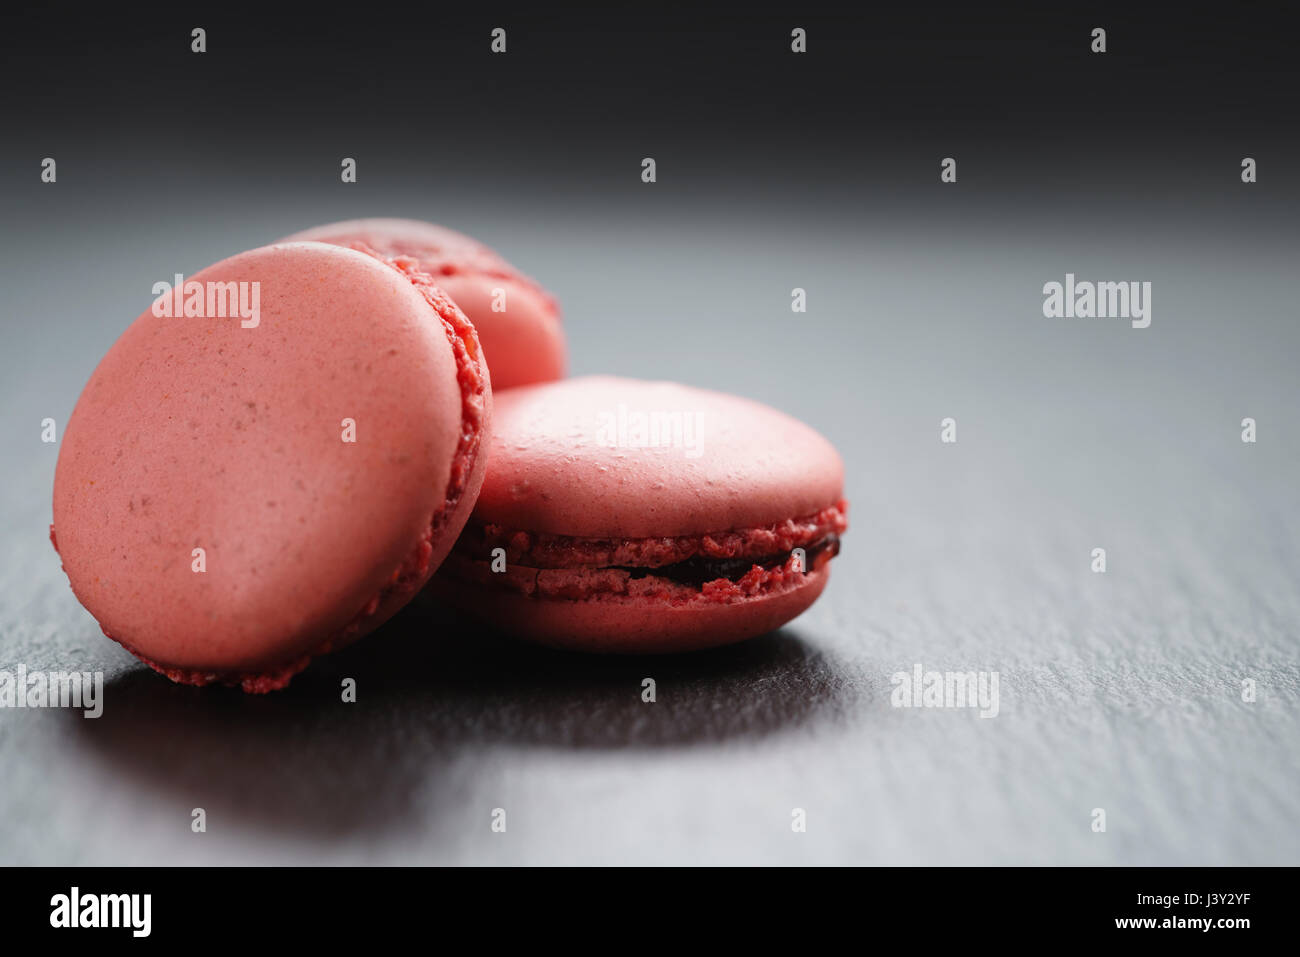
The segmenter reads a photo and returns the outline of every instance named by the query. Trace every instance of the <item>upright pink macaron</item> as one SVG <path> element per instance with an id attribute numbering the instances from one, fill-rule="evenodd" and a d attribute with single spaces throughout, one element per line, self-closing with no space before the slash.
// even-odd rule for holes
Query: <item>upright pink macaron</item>
<path id="1" fill-rule="evenodd" d="M 731 643 L 773 630 L 803 612 L 822 593 L 846 523 L 842 461 L 829 442 L 806 425 L 754 401 L 671 383 L 594 376 L 516 390 L 497 396 L 488 474 L 470 522 L 430 589 L 496 627 L 546 644 L 603 652 L 669 652 Z"/>
<path id="2" fill-rule="evenodd" d="M 183 282 L 181 297 L 166 292 L 121 335 L 93 373 L 65 429 L 56 470 L 51 536 L 76 595 L 110 637 L 179 683 L 234 683 L 253 693 L 280 688 L 313 657 L 342 645 L 377 627 L 412 597 L 442 561 L 470 513 L 483 478 L 492 393 L 472 326 L 427 275 L 363 252 L 318 243 L 289 243 L 254 249 L 215 264 Z"/>
<path id="3" fill-rule="evenodd" d="M 557 303 L 545 290 L 488 247 L 463 234 L 429 223 L 409 219 L 375 218 L 339 222 L 316 227 L 291 235 L 286 241 L 318 241 L 350 246 L 360 243 L 388 257 L 412 257 L 421 271 L 428 273 L 470 318 L 477 330 L 496 391 L 558 379 L 565 375 L 567 360 L 566 344 Z"/>

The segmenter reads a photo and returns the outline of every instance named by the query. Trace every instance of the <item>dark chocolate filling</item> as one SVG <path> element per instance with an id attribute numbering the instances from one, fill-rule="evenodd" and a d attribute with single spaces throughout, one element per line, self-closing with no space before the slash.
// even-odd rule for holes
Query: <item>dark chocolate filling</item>
<path id="1" fill-rule="evenodd" d="M 741 579 L 756 565 L 770 571 L 785 565 L 793 552 L 788 551 L 777 555 L 730 559 L 715 559 L 696 556 L 683 561 L 659 567 L 635 567 L 619 566 L 620 570 L 627 571 L 632 579 L 651 577 L 664 578 L 679 584 L 700 588 L 707 582 L 723 579 L 734 581 Z M 803 547 L 805 554 L 805 571 L 813 569 L 818 559 L 826 552 L 831 557 L 838 555 L 840 546 L 839 535 L 831 534 L 816 542 Z"/>

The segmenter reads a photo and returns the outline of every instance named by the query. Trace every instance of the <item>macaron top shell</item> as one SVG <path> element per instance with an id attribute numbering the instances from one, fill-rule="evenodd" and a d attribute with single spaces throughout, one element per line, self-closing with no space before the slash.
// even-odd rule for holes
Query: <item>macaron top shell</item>
<path id="1" fill-rule="evenodd" d="M 530 532 L 599 539 L 697 535 L 732 529 L 746 529 L 812 515 L 841 501 L 843 464 L 832 444 L 808 426 L 767 406 L 746 399 L 669 382 L 653 382 L 612 377 L 584 377 L 498 394 L 489 454 L 491 465 L 474 512 L 474 522 Z"/>
<path id="2" fill-rule="evenodd" d="M 257 283 L 261 319 L 251 328 L 236 318 L 160 317 L 147 309 L 111 348 L 86 385 L 65 431 L 55 479 L 53 535 L 74 591 L 106 632 L 157 667 L 244 674 L 290 662 L 348 628 L 428 542 L 431 520 L 446 503 L 464 427 L 462 372 L 445 327 L 426 295 L 397 269 L 362 252 L 316 243 L 290 243 L 246 251 L 188 278 L 194 283 Z"/>
<path id="3" fill-rule="evenodd" d="M 288 237 L 288 241 L 318 241 L 347 246 L 361 245 L 389 258 L 409 257 L 445 291 L 475 324 L 491 371 L 494 389 L 499 390 L 562 378 L 567 370 L 567 349 L 557 303 L 544 289 L 484 244 L 453 230 L 423 221 L 395 218 L 372 218 L 344 221 L 311 228 Z"/>
<path id="4" fill-rule="evenodd" d="M 343 221 L 313 227 L 294 234 L 287 241 L 314 241 L 342 245 L 361 241 L 386 257 L 409 256 L 420 261 L 422 270 L 435 278 L 453 275 L 459 272 L 474 272 L 512 276 L 518 271 L 491 248 L 469 236 L 439 225 L 418 220 L 377 217 Z"/>

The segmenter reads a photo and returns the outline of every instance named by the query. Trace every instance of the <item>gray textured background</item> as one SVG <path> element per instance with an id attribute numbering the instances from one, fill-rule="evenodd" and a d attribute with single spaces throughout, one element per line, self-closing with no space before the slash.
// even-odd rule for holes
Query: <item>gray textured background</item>
<path id="1" fill-rule="evenodd" d="M 1296 863 L 1298 846 L 1297 488 L 1298 333 L 1288 275 L 1300 249 L 1284 231 L 1231 230 L 1146 203 L 1165 222 L 1142 233 L 1118 232 L 1096 211 L 1054 208 L 1011 222 L 954 193 L 953 209 L 919 221 L 900 206 L 862 226 L 825 215 L 814 227 L 719 203 L 683 231 L 689 204 L 666 197 L 635 232 L 621 227 L 627 210 L 588 211 L 560 225 L 463 209 L 334 202 L 328 208 L 249 210 L 184 237 L 129 223 L 110 245 L 33 212 L 8 266 L 4 409 L 1 665 L 106 671 L 106 714 L 96 722 L 62 711 L 0 711 L 0 859 L 17 863 L 453 862 Z M 55 447 L 38 442 L 41 418 L 64 420 L 101 351 L 149 300 L 149 283 L 310 223 L 362 212 L 424 214 L 477 233 L 546 281 L 565 303 L 576 373 L 611 370 L 725 388 L 770 402 L 814 424 L 839 446 L 846 461 L 852 525 L 824 599 L 790 627 L 741 648 L 661 660 L 594 660 L 514 646 L 420 607 L 266 699 L 171 686 L 103 637 L 72 596 L 46 538 Z M 1083 276 L 1151 279 L 1155 318 L 1147 331 L 1109 320 L 1044 320 L 1040 285 L 1068 270 Z M 1001 672 L 1001 714 L 891 709 L 889 674 L 912 666 Z M 809 313 L 793 317 L 787 302 L 792 285 L 809 289 Z M 359 704 L 337 701 L 342 676 L 359 679 Z M 958 444 L 939 443 L 939 419 L 958 419 Z M 1244 415 L 1259 420 L 1258 445 L 1238 440 Z M 190 809 L 208 809 L 208 834 L 189 833 Z M 1109 572 L 1089 571 L 1092 547 L 1108 548 Z M 659 702 L 640 703 L 643 676 L 659 680 Z M 791 808 L 808 810 L 808 834 L 790 833 Z M 508 833 L 489 832 L 494 807 L 508 810 Z M 1093 807 L 1108 811 L 1108 833 L 1089 830 Z M 1239 700 L 1245 677 L 1258 681 L 1257 703 Z"/>
<path id="2" fill-rule="evenodd" d="M 1183 36 L 1164 19 L 1112 26 L 1113 55 L 1089 59 L 1084 22 L 929 14 L 911 21 L 813 25 L 808 58 L 790 57 L 786 22 L 519 22 L 509 58 L 490 59 L 478 20 L 395 34 L 390 19 L 284 27 L 215 20 L 206 59 L 188 54 L 188 25 L 157 18 L 120 33 L 23 23 L 6 32 L 15 98 L 1 158 L 0 668 L 104 670 L 105 715 L 0 710 L 0 863 L 845 863 L 1300 864 L 1300 505 L 1300 325 L 1294 283 L 1300 252 L 1294 61 L 1282 30 L 1212 18 Z M 56 447 L 39 442 L 42 418 L 64 422 L 98 358 L 151 299 L 151 284 L 316 223 L 373 214 L 423 217 L 478 235 L 549 286 L 564 304 L 575 372 L 670 378 L 762 399 L 815 425 L 843 452 L 852 524 L 823 600 L 784 630 L 740 647 L 682 658 L 603 660 L 528 649 L 419 606 L 268 698 L 172 686 L 106 639 L 74 599 L 46 537 Z M 1152 281 L 1153 325 L 1042 318 L 1042 285 L 1069 272 L 1087 279 Z M 889 707 L 889 675 L 919 662 L 929 669 L 999 671 L 1001 715 Z M 359 183 L 339 184 L 338 157 L 358 157 Z M 939 185 L 938 159 L 958 157 L 959 183 Z M 1241 156 L 1260 158 L 1260 183 L 1239 183 Z M 39 183 L 39 158 L 59 159 L 59 183 Z M 658 157 L 659 183 L 639 183 L 644 155 Z M 339 702 L 340 678 L 358 679 L 358 704 Z M 809 313 L 790 314 L 793 286 L 808 289 Z M 939 443 L 944 416 L 958 420 L 958 444 Z M 1257 445 L 1238 438 L 1244 416 L 1259 421 Z M 1090 572 L 1091 549 L 1108 549 L 1108 573 Z M 208 810 L 208 833 L 190 833 L 193 807 Z M 639 701 L 645 676 L 658 679 L 658 703 Z M 793 807 L 807 810 L 808 833 L 791 833 Z M 508 810 L 507 834 L 488 828 L 495 807 Z M 1107 833 L 1090 831 L 1095 807 L 1108 812 Z"/>

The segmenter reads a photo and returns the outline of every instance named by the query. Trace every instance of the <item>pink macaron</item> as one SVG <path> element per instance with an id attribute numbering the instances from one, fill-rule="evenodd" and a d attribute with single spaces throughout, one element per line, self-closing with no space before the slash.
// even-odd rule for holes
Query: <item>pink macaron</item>
<path id="1" fill-rule="evenodd" d="M 431 592 L 498 628 L 541 643 L 591 651 L 633 653 L 690 650 L 738 641 L 773 630 L 802 613 L 823 591 L 846 524 L 842 461 L 827 439 L 795 419 L 754 401 L 672 383 L 590 376 L 498 394 L 488 452 L 490 465 L 475 511 L 447 561 L 430 586 Z"/>
<path id="2" fill-rule="evenodd" d="M 66 427 L 56 468 L 51 536 L 76 596 L 110 637 L 176 682 L 237 684 L 253 693 L 282 687 L 313 658 L 377 628 L 413 596 L 448 554 L 477 497 L 486 462 L 481 448 L 490 427 L 491 390 L 472 325 L 426 274 L 363 251 L 298 241 L 259 248 L 219 262 L 165 292 L 123 333 L 92 374 Z"/>
<path id="3" fill-rule="evenodd" d="M 406 219 L 376 218 L 338 222 L 311 228 L 288 237 L 286 241 L 318 241 L 350 246 L 361 243 L 387 257 L 411 257 L 423 272 L 430 274 L 470 319 L 477 330 L 496 391 L 558 379 L 565 375 L 567 360 L 566 344 L 557 303 L 545 290 L 488 247 L 463 234 L 429 223 Z"/>

